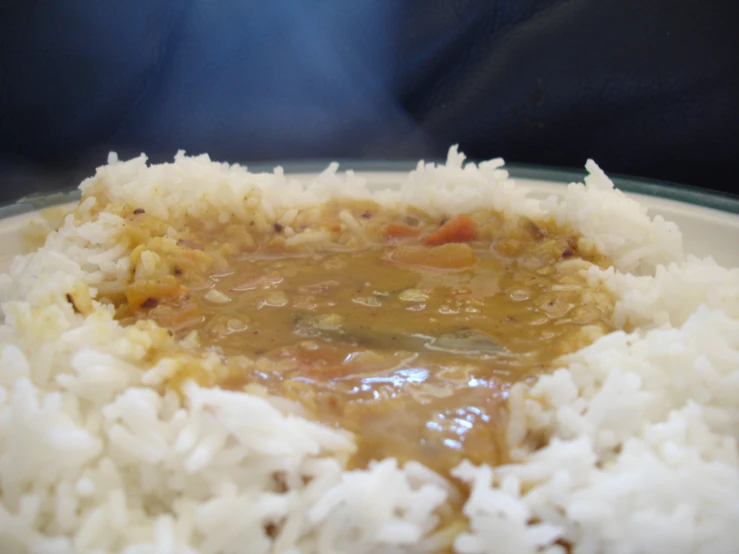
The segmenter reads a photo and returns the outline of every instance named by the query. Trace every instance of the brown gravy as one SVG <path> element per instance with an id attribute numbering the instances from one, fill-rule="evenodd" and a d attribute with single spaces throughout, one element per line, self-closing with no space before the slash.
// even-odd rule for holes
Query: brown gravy
<path id="1" fill-rule="evenodd" d="M 423 239 L 433 233 L 439 223 L 421 222 L 410 231 L 398 226 L 399 235 L 352 249 L 327 248 L 298 253 L 264 244 L 231 257 L 227 267 L 201 272 L 197 279 L 176 270 L 164 280 L 132 283 L 119 315 L 126 322 L 149 317 L 181 336 L 197 331 L 202 346 L 221 354 L 229 371 L 217 384 L 234 390 L 258 382 L 271 393 L 298 400 L 315 419 L 355 432 L 358 449 L 351 465 L 363 468 L 370 460 L 388 457 L 418 461 L 445 474 L 465 457 L 475 463 L 497 464 L 505 461 L 506 392 L 512 383 L 532 378 L 551 369 L 554 360 L 587 344 L 593 337 L 609 331 L 612 303 L 606 292 L 589 287 L 580 272 L 586 260 L 599 262 L 597 257 L 579 255 L 570 233 L 524 221 L 507 235 L 503 231 L 492 241 L 471 233 L 465 240 Z M 186 241 L 179 244 L 183 249 L 196 248 Z"/>

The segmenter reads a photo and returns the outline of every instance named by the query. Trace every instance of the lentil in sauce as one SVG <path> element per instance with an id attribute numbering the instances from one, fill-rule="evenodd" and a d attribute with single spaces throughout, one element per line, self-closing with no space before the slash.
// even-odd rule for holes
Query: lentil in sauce
<path id="1" fill-rule="evenodd" d="M 227 255 L 227 262 L 203 269 L 188 263 L 217 240 L 203 231 L 200 242 L 182 239 L 171 253 L 170 274 L 154 280 L 134 280 L 119 307 L 119 316 L 125 323 L 150 318 L 182 337 L 195 331 L 203 348 L 218 353 L 229 369 L 216 384 L 233 390 L 260 383 L 269 393 L 300 401 L 312 418 L 355 432 L 358 449 L 350 464 L 364 468 L 370 460 L 390 457 L 418 461 L 446 475 L 463 459 L 490 464 L 505 463 L 506 394 L 511 384 L 548 372 L 557 358 L 578 349 L 610 330 L 612 302 L 608 293 L 588 284 L 581 270 L 591 263 L 607 264 L 594 250 L 582 251 L 575 235 L 552 224 L 535 223 L 522 217 L 511 224 L 495 214 L 471 214 L 440 221 L 418 214 L 411 218 L 357 209 L 355 221 L 369 220 L 362 240 L 350 245 L 329 241 L 312 248 L 290 248 L 285 225 L 277 224 L 252 246 Z"/>

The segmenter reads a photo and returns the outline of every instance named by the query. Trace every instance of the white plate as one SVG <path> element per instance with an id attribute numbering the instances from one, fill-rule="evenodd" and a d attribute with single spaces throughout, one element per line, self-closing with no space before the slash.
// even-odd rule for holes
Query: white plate
<path id="1" fill-rule="evenodd" d="M 647 206 L 651 215 L 661 214 L 665 219 L 676 222 L 683 234 L 686 253 L 701 257 L 712 256 L 720 264 L 727 267 L 739 267 L 739 250 L 735 242 L 739 235 L 739 198 L 698 189 L 658 182 L 615 177 L 614 181 L 617 187 Z M 79 196 L 74 191 L 47 195 L 37 195 L 0 208 L 0 272 L 6 272 L 14 255 L 24 253 L 23 229 L 45 209 L 70 203 Z M 585 173 L 521 166 L 508 166 L 509 171 L 517 183 L 530 189 L 533 196 L 542 198 L 551 195 L 560 195 L 567 183 L 581 181 Z M 367 179 L 370 185 L 379 188 L 393 187 L 402 181 L 404 173 L 416 166 L 405 162 L 350 162 L 341 166 L 354 168 L 356 173 Z M 324 168 L 325 164 L 312 163 L 299 165 L 295 164 L 284 166 L 286 172 L 299 179 L 308 179 Z M 249 166 L 252 171 L 272 170 L 270 168 Z"/>

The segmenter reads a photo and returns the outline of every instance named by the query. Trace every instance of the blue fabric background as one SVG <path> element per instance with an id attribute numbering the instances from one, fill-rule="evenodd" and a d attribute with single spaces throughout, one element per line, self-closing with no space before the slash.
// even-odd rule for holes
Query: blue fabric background
<path id="1" fill-rule="evenodd" d="M 666 179 L 726 190 L 735 188 L 739 121 L 739 21 L 733 0 L 698 1 L 574 0 L 383 0 L 356 2 L 335 0 L 258 2 L 231 0 L 48 1 L 5 2 L 0 9 L 0 182 L 4 199 L 36 190 L 67 186 L 102 163 L 111 148 L 126 156 L 147 152 L 155 161 L 171 157 L 178 148 L 193 153 L 208 152 L 216 159 L 241 162 L 303 158 L 406 158 L 442 156 L 450 144 L 458 142 L 474 158 L 503 155 L 510 161 L 581 167 L 587 157 L 595 157 L 608 171 Z"/>

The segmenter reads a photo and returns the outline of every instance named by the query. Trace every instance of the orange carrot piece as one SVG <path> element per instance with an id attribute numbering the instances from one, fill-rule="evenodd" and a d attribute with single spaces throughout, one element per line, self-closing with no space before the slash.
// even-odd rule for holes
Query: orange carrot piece
<path id="1" fill-rule="evenodd" d="M 456 243 L 449 243 L 443 245 L 432 247 L 409 245 L 401 246 L 390 251 L 386 255 L 386 259 L 391 262 L 414 267 L 421 269 L 441 271 L 462 271 L 473 267 L 477 261 L 473 250 L 468 244 Z"/>
<path id="2" fill-rule="evenodd" d="M 345 347 L 340 347 L 321 341 L 315 341 L 313 348 L 304 348 L 299 345 L 293 345 L 276 349 L 266 354 L 268 358 L 280 360 L 292 360 L 298 363 L 297 371 L 300 375 L 309 376 L 317 380 L 329 380 L 346 374 L 349 368 L 343 363 L 352 350 Z"/>
<path id="3" fill-rule="evenodd" d="M 429 246 L 437 246 L 454 242 L 454 243 L 467 242 L 475 239 L 477 235 L 476 224 L 466 215 L 460 214 L 451 219 L 439 228 L 421 239 L 422 244 Z"/>
<path id="4" fill-rule="evenodd" d="M 391 223 L 387 225 L 386 232 L 387 238 L 398 238 L 415 237 L 421 234 L 421 229 L 419 228 L 400 223 Z"/>

